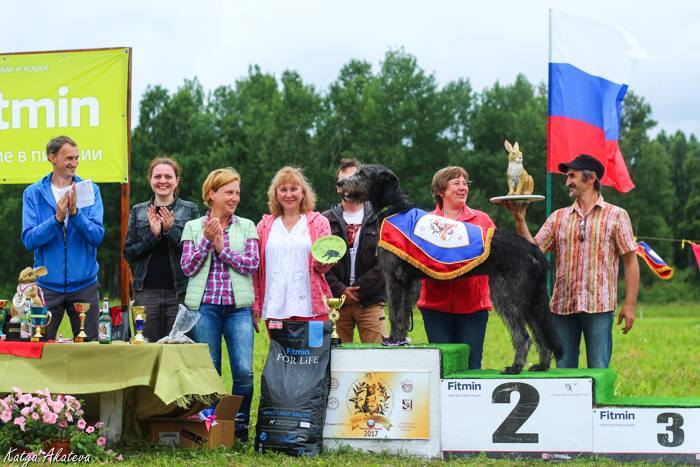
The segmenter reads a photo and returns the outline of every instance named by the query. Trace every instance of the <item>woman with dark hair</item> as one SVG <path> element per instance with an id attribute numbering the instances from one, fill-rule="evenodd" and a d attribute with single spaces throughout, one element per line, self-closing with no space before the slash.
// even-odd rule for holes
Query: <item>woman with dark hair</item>
<path id="1" fill-rule="evenodd" d="M 146 319 L 144 335 L 151 342 L 155 342 L 169 333 L 176 317 L 179 303 L 183 303 L 187 280 L 179 264 L 182 250 L 180 240 L 185 223 L 200 216 L 196 205 L 177 196 L 181 170 L 176 161 L 168 157 L 156 157 L 149 163 L 148 178 L 153 194 L 150 200 L 133 206 L 130 216 L 124 250 L 124 254 L 131 267 L 133 279 L 134 304 L 146 306 Z"/>
<path id="2" fill-rule="evenodd" d="M 429 343 L 466 343 L 470 345 L 469 369 L 480 369 L 489 310 L 492 309 L 487 275 L 475 275 L 446 281 L 428 278 L 422 279 L 421 290 L 418 306 L 422 314 Z M 468 172 L 461 167 L 451 166 L 439 170 L 434 176 L 432 182 L 433 197 L 437 203 L 434 214 L 480 226 L 485 230 L 496 226 L 487 214 L 467 206 L 468 184 Z"/>

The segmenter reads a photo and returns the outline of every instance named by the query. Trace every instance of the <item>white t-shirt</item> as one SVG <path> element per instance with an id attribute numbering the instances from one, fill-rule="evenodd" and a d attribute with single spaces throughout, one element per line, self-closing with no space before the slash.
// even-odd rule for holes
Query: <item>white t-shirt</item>
<path id="1" fill-rule="evenodd" d="M 302 317 L 313 317 L 310 285 L 309 258 L 311 247 L 311 240 L 306 215 L 302 215 L 291 231 L 287 231 L 280 216 L 274 220 L 265 248 L 266 280 L 265 294 L 262 315 L 263 319 L 285 319 L 293 316 Z"/>
<path id="2" fill-rule="evenodd" d="M 54 185 L 51 182 L 51 189 L 57 205 L 60 199 L 70 188 L 70 186 L 59 188 Z M 65 219 L 64 223 L 67 227 L 68 221 L 68 214 Z"/>
<path id="3" fill-rule="evenodd" d="M 355 265 L 358 248 L 359 247 L 360 233 L 361 228 L 358 227 L 352 245 L 349 245 L 348 252 L 350 256 L 350 272 L 349 285 L 353 284 L 355 280 Z M 343 219 L 347 225 L 354 225 L 361 226 L 364 215 L 364 205 L 357 212 L 351 213 L 343 211 Z"/>
<path id="4" fill-rule="evenodd" d="M 70 188 L 70 186 L 59 188 L 52 184 L 51 185 L 51 189 L 55 199 L 55 200 L 57 204 L 59 200 Z"/>

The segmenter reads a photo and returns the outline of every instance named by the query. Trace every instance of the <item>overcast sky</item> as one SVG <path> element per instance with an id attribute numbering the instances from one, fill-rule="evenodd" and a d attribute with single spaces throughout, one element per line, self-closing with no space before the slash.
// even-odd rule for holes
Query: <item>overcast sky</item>
<path id="1" fill-rule="evenodd" d="M 420 67 L 434 74 L 441 84 L 461 77 L 468 78 L 476 91 L 499 82 L 510 84 L 521 71 L 534 83 L 546 80 L 548 53 L 548 8 L 554 7 L 567 12 L 622 26 L 634 35 L 651 57 L 638 65 L 629 88 L 648 99 L 660 129 L 700 134 L 700 2 L 672 0 L 656 1 L 625 0 L 519 1 L 474 1 L 294 0 L 237 2 L 205 0 L 135 1 L 45 1 L 15 0 L 2 3 L 2 26 L 0 30 L 0 52 L 13 52 L 123 46 L 133 47 L 133 108 L 135 112 L 146 85 L 158 83 L 173 91 L 187 78 L 197 77 L 207 90 L 232 82 L 246 74 L 249 64 L 259 64 L 264 71 L 279 74 L 286 69 L 296 69 L 306 81 L 323 90 L 335 79 L 341 66 L 353 58 L 367 59 L 376 66 L 389 48 L 403 47 L 417 57 Z"/>

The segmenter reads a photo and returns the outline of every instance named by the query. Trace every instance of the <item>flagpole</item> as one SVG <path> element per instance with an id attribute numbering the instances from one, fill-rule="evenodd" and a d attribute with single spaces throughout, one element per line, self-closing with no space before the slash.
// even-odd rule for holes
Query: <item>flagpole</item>
<path id="1" fill-rule="evenodd" d="M 546 182 L 546 220 L 550 216 L 552 208 L 552 203 L 551 199 L 552 193 L 552 179 L 551 174 L 548 170 L 549 147 L 547 146 L 546 162 L 545 164 Z M 548 9 L 549 15 L 548 27 L 549 31 L 548 50 L 548 66 L 549 68 L 552 58 L 552 9 Z M 551 253 L 546 253 L 546 261 L 549 267 L 547 269 L 547 289 L 550 296 L 552 291 L 551 286 Z M 549 145 L 550 141 L 549 134 L 549 130 L 547 133 L 547 145 Z M 551 82 L 548 82 L 548 101 L 549 99 L 549 86 L 551 86 Z M 549 76 L 549 70 L 548 72 L 548 78 Z"/>

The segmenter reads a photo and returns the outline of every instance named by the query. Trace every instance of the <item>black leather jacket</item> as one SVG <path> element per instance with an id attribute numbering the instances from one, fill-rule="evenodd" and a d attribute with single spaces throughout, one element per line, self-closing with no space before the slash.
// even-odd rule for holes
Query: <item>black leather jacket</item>
<path id="1" fill-rule="evenodd" d="M 180 264 L 180 260 L 182 252 L 182 246 L 180 241 L 185 223 L 190 220 L 200 217 L 197 205 L 191 202 L 176 198 L 172 206 L 172 210 L 174 214 L 174 225 L 166 234 L 162 234 L 158 237 L 154 237 L 150 229 L 147 213 L 147 209 L 151 205 L 153 200 L 137 204 L 131 209 L 124 249 L 124 255 L 131 268 L 133 279 L 133 291 L 142 291 L 152 252 L 157 243 L 161 241 L 167 241 L 171 268 L 173 272 L 173 283 L 178 294 L 185 294 L 188 278 L 183 274 Z"/>
<path id="2" fill-rule="evenodd" d="M 386 300 L 385 284 L 383 276 L 376 259 L 376 251 L 379 238 L 379 224 L 377 216 L 373 211 L 369 203 L 364 203 L 364 215 L 360 232 L 360 237 L 355 265 L 355 280 L 354 284 L 348 284 L 350 273 L 350 255 L 346 254 L 325 276 L 334 297 L 340 297 L 347 286 L 359 286 L 359 297 L 361 306 L 365 306 Z M 322 214 L 329 219 L 332 234 L 339 236 L 347 241 L 347 226 L 343 218 L 343 212 L 341 204 L 336 204 Z"/>

